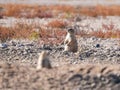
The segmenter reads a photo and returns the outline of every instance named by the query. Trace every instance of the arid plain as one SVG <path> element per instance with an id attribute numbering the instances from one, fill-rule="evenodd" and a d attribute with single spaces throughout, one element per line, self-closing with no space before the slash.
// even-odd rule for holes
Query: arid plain
<path id="1" fill-rule="evenodd" d="M 0 0 L 0 57 L 0 90 L 119 90 L 120 86 L 120 23 L 120 7 L 119 0 L 94 0 L 93 6 L 90 4 L 92 0 L 86 0 L 86 4 L 83 0 L 61 0 L 51 1 L 47 0 L 46 3 L 42 0 L 38 1 L 28 0 L 21 0 L 17 1 L 13 0 L 6 0 L 6 3 Z M 68 28 L 74 29 L 78 45 L 78 51 L 74 53 L 72 52 L 64 52 L 64 44 L 63 42 L 67 33 Z M 38 57 L 42 50 L 48 52 L 48 57 L 51 63 L 52 67 L 51 69 L 43 68 L 39 70 L 36 69 Z"/>

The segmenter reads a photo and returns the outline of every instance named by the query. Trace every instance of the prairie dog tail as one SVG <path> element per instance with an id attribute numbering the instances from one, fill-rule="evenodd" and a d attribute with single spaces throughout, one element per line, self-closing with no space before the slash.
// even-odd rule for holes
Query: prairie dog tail
<path id="1" fill-rule="evenodd" d="M 49 60 L 47 55 L 48 53 L 44 51 L 42 51 L 39 56 L 37 66 L 37 70 L 44 68 L 48 68 L 48 69 L 52 68 L 51 65 L 50 61 Z"/>

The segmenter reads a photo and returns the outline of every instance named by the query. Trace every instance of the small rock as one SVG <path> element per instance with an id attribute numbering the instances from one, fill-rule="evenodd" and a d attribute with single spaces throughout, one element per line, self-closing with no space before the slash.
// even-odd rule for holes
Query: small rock
<path id="1" fill-rule="evenodd" d="M 99 48 L 100 46 L 100 44 L 96 44 L 96 48 Z"/>
<path id="2" fill-rule="evenodd" d="M 7 48 L 8 45 L 6 44 L 1 44 L 0 42 L 0 48 Z"/>

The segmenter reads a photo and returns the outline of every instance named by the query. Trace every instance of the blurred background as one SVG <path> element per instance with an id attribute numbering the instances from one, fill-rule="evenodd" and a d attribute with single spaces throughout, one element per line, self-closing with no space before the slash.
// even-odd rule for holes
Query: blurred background
<path id="1" fill-rule="evenodd" d="M 41 4 L 39 5 L 48 4 L 63 4 L 76 5 L 80 5 L 84 6 L 88 5 L 86 6 L 91 6 L 99 4 L 104 5 L 119 5 L 120 4 L 120 0 L 0 0 L 1 5 L 2 4 L 11 3 L 17 3 L 32 4 Z"/>

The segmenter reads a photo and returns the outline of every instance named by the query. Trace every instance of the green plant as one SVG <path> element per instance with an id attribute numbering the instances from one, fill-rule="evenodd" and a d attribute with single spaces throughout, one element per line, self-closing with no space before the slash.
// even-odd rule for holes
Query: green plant
<path id="1" fill-rule="evenodd" d="M 29 38 L 32 40 L 35 40 L 40 38 L 40 34 L 39 33 L 34 31 L 35 32 L 32 32 Z"/>

